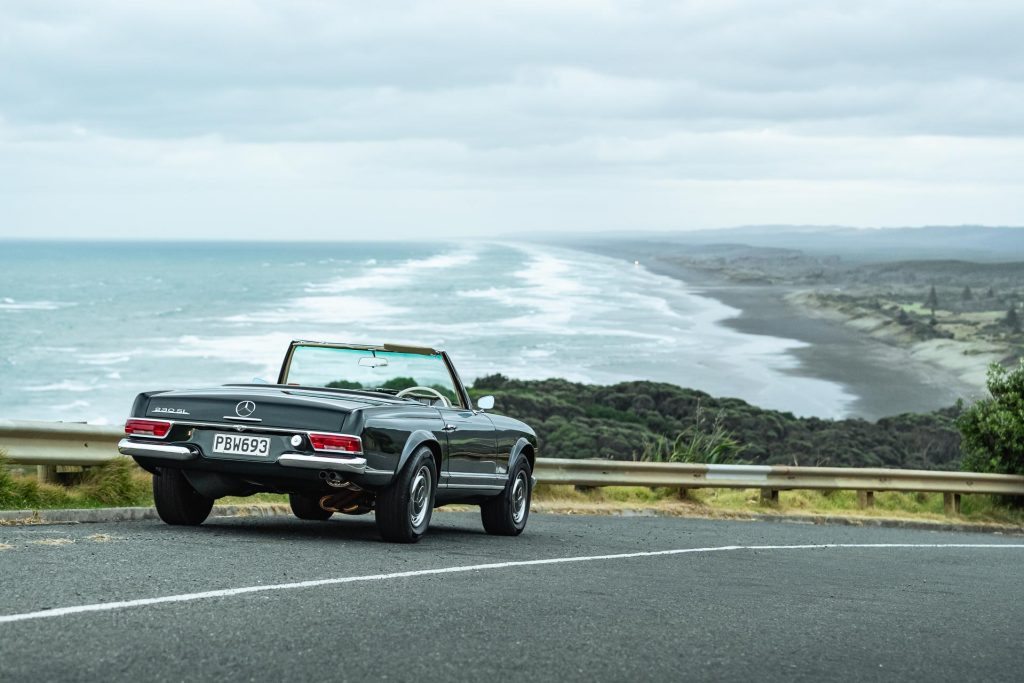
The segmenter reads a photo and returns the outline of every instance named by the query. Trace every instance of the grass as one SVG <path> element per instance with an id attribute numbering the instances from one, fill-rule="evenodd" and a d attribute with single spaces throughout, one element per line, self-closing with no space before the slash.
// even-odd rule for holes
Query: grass
<path id="1" fill-rule="evenodd" d="M 152 504 L 150 476 L 126 458 L 119 458 L 99 466 L 86 469 L 80 483 L 74 486 L 64 486 L 57 484 L 40 484 L 35 476 L 27 476 L 13 472 L 0 456 L 0 509 L 81 508 L 90 508 L 124 506 L 143 506 Z"/>
<path id="2" fill-rule="evenodd" d="M 533 500 L 539 509 L 558 511 L 596 512 L 623 509 L 652 508 L 668 514 L 703 516 L 724 516 L 754 514 L 805 515 L 829 515 L 872 518 L 893 518 L 949 522 L 953 519 L 959 522 L 1024 526 L 1024 509 L 1006 506 L 993 496 L 981 495 L 966 495 L 962 497 L 961 514 L 954 518 L 945 514 L 942 493 L 876 492 L 872 508 L 861 508 L 855 491 L 817 491 L 803 490 L 781 491 L 777 503 L 763 502 L 757 489 L 690 489 L 682 499 L 676 489 L 635 487 L 606 487 L 580 491 L 569 485 L 541 485 L 535 490 Z"/>
<path id="3" fill-rule="evenodd" d="M 681 498 L 676 488 L 604 487 L 581 491 L 570 485 L 539 484 L 534 493 L 535 508 L 540 511 L 598 513 L 629 509 L 654 509 L 664 513 L 685 516 L 741 516 L 747 514 L 803 514 L 898 518 L 949 522 L 952 518 L 944 513 L 942 494 L 878 492 L 873 508 L 859 508 L 857 493 L 850 491 L 781 491 L 778 504 L 761 501 L 758 490 L 710 489 L 691 489 Z M 151 477 L 128 459 L 118 459 L 104 465 L 87 469 L 80 484 L 69 486 L 38 483 L 36 476 L 14 473 L 0 455 L 0 509 L 41 509 L 152 506 Z M 962 499 L 962 512 L 955 520 L 963 522 L 1024 526 L 1024 509 L 1006 506 L 990 495 L 965 495 Z M 287 495 L 258 494 L 250 497 L 230 497 L 219 499 L 217 504 L 287 504 Z"/>

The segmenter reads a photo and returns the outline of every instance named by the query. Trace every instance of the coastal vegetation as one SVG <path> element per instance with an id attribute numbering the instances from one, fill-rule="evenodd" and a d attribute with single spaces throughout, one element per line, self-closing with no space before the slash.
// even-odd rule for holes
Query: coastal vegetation
<path id="1" fill-rule="evenodd" d="M 475 396 L 495 394 L 497 410 L 524 420 L 537 430 L 542 457 L 561 458 L 600 458 L 627 460 L 717 461 L 777 465 L 875 467 L 958 470 L 961 461 L 960 436 L 955 423 L 961 409 L 954 407 L 931 413 L 898 415 L 872 422 L 860 419 L 830 420 L 759 408 L 737 398 L 715 398 L 703 392 L 663 383 L 636 381 L 607 386 L 580 384 L 560 379 L 525 381 L 494 375 L 478 379 L 470 391 Z"/>

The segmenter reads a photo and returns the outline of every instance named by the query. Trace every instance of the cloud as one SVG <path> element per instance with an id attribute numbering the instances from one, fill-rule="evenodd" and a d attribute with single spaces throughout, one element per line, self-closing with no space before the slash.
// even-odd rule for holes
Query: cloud
<path id="1" fill-rule="evenodd" d="M 133 235 L 141 223 L 184 236 L 253 232 L 270 237 L 287 217 L 302 216 L 309 236 L 338 236 L 338 226 L 384 226 L 396 235 L 417 234 L 424 221 L 441 234 L 480 233 L 523 226 L 584 231 L 595 227 L 693 227 L 741 222 L 893 223 L 1023 221 L 1021 155 L 1024 138 L 1024 5 L 1014 2 L 831 1 L 551 2 L 179 2 L 9 2 L 0 10 L 0 129 L 0 235 L 41 234 Z"/>

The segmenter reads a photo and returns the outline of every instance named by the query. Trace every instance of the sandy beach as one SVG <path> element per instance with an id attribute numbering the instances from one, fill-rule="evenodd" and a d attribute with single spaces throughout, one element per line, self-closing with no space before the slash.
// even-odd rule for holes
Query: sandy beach
<path id="1" fill-rule="evenodd" d="M 791 352 L 799 362 L 792 375 L 836 381 L 857 397 L 849 409 L 851 417 L 871 419 L 908 412 L 925 412 L 954 405 L 959 398 L 969 399 L 983 394 L 984 369 L 988 361 L 986 356 L 965 357 L 957 350 L 939 347 L 932 341 L 919 346 L 907 346 L 894 339 L 885 339 L 851 327 L 842 316 L 811 308 L 797 298 L 800 289 L 775 285 L 736 283 L 706 271 L 686 267 L 671 261 L 672 251 L 681 247 L 646 243 L 627 244 L 579 246 L 599 253 L 637 261 L 650 271 L 676 278 L 686 283 L 695 293 L 715 299 L 743 312 L 722 323 L 744 333 L 794 339 L 807 344 Z"/>

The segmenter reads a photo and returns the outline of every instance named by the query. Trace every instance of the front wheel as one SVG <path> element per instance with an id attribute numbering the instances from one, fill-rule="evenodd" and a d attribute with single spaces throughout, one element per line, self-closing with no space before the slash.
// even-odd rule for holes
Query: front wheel
<path id="1" fill-rule="evenodd" d="M 208 517 L 212 509 L 214 501 L 201 495 L 194 489 L 180 469 L 160 468 L 153 478 L 153 497 L 159 517 L 166 523 L 172 525 L 199 525 Z"/>
<path id="2" fill-rule="evenodd" d="M 437 468 L 432 451 L 427 447 L 422 447 L 413 454 L 402 471 L 389 486 L 378 494 L 375 510 L 377 528 L 383 539 L 390 542 L 415 543 L 421 538 L 429 525 L 433 507 L 437 480 Z"/>
<path id="3" fill-rule="evenodd" d="M 485 530 L 488 534 L 514 536 L 521 534 L 525 528 L 528 519 L 531 499 L 531 487 L 530 482 L 532 470 L 527 459 L 524 455 L 518 459 L 509 482 L 501 494 L 481 504 L 481 518 Z"/>

